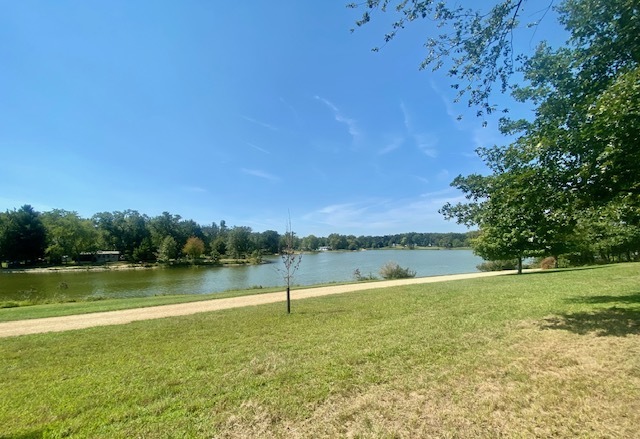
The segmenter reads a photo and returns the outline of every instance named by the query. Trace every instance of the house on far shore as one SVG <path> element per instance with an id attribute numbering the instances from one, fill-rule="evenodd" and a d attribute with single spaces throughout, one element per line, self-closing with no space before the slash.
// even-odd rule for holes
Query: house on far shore
<path id="1" fill-rule="evenodd" d="M 118 262 L 120 258 L 120 251 L 97 251 L 95 252 L 86 252 L 80 253 L 80 258 L 79 262 L 84 263 L 99 263 Z"/>

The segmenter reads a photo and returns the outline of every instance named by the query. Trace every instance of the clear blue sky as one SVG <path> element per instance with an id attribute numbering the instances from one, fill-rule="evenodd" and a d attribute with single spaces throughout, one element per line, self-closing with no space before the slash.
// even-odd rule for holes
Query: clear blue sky
<path id="1" fill-rule="evenodd" d="M 375 235 L 415 231 L 420 232 L 466 231 L 464 227 L 446 221 L 436 212 L 445 202 L 460 200 L 460 193 L 448 185 L 456 175 L 487 171 L 474 153 L 475 148 L 503 142 L 492 119 L 486 129 L 464 104 L 455 105 L 447 77 L 418 69 L 430 22 L 415 23 L 377 54 L 369 49 L 380 44 L 391 17 L 382 17 L 352 34 L 350 30 L 362 11 L 345 8 L 346 0 L 316 1 L 283 0 L 270 2 L 121 0 L 109 1 L 0 1 L 0 211 L 30 204 L 40 211 L 61 208 L 88 217 L 98 212 L 131 209 L 153 216 L 168 211 L 204 225 L 224 219 L 228 225 L 249 226 L 255 231 L 272 229 L 284 232 L 289 211 L 293 228 L 301 237 L 312 233 L 322 237 L 331 233 Z"/>

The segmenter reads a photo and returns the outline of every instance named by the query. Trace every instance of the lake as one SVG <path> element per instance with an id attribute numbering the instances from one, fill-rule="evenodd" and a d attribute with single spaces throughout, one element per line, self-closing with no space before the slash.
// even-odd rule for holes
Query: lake
<path id="1" fill-rule="evenodd" d="M 91 271 L 39 273 L 0 273 L 0 301 L 37 299 L 57 297 L 71 299 L 107 298 L 183 294 L 204 294 L 257 287 L 284 286 L 284 281 L 277 269 L 283 269 L 281 258 L 266 258 L 270 263 L 255 266 L 215 267 L 202 266 L 198 267 L 163 268 L 143 270 Z M 373 275 L 380 278 L 378 270 L 389 261 L 397 262 L 401 267 L 416 271 L 418 277 L 475 272 L 482 259 L 468 250 L 371 250 L 352 252 L 322 252 L 303 255 L 302 262 L 291 284 L 304 286 L 324 283 L 354 281 L 354 270 L 359 269 L 362 276 Z"/>

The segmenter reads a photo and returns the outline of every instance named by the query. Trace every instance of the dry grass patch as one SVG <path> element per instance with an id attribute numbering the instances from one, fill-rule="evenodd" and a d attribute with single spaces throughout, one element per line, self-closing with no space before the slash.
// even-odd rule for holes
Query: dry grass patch
<path id="1" fill-rule="evenodd" d="M 636 437 L 640 418 L 640 336 L 602 337 L 595 333 L 580 335 L 562 330 L 548 330 L 544 321 L 526 321 L 515 324 L 509 344 L 502 344 L 502 351 L 488 351 L 484 362 L 479 367 L 435 378 L 429 373 L 418 374 L 408 383 L 400 379 L 390 383 L 330 397 L 320 403 L 304 421 L 293 423 L 270 411 L 257 401 L 248 401 L 220 428 L 225 438 L 259 437 L 270 438 L 342 437 L 347 438 L 461 438 L 627 438 Z"/>

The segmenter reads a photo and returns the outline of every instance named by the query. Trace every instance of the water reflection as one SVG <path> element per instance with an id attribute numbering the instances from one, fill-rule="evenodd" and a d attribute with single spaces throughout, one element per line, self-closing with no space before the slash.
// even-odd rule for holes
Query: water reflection
<path id="1" fill-rule="evenodd" d="M 283 265 L 279 258 L 270 258 L 269 263 L 257 266 L 160 268 L 147 270 L 115 271 L 98 272 L 93 271 L 35 274 L 16 274 L 0 273 L 0 300 L 24 300 L 34 298 L 64 297 L 69 298 L 123 297 L 180 294 L 202 294 L 231 290 L 285 285 L 282 276 L 277 270 Z M 387 262 L 392 261 L 416 271 L 418 277 L 473 272 L 482 260 L 470 251 L 462 250 L 439 251 L 415 250 L 378 250 L 354 252 L 324 252 L 304 255 L 300 267 L 293 280 L 294 285 L 311 285 L 323 283 L 352 281 L 355 268 L 364 276 L 372 275 L 379 276 L 378 269 Z"/>

